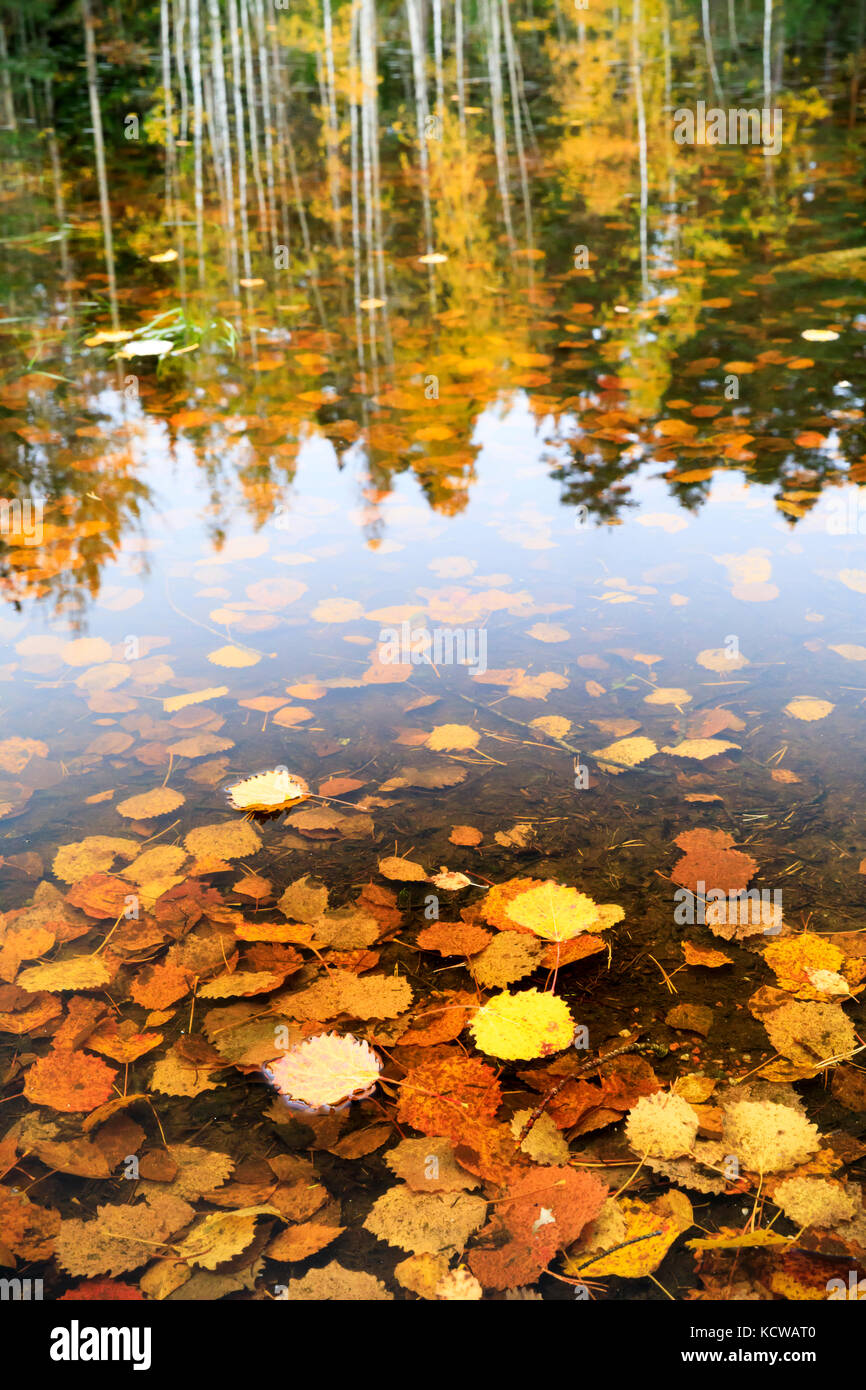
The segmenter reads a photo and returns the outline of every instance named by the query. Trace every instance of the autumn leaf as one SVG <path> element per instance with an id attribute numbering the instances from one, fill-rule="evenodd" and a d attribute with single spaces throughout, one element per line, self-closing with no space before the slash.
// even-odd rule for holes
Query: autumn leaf
<path id="1" fill-rule="evenodd" d="M 624 1278 L 643 1278 L 656 1270 L 669 1249 L 691 1222 L 685 1223 L 683 1217 L 676 1212 L 664 1213 L 658 1209 L 662 1203 L 648 1204 L 637 1199 L 622 1197 L 615 1203 L 616 1213 L 620 1220 L 619 1239 L 611 1243 L 625 1246 L 610 1253 L 575 1253 L 565 1263 L 566 1272 L 580 1279 L 604 1279 L 614 1276 Z"/>
<path id="2" fill-rule="evenodd" d="M 474 1015 L 469 1028 L 479 1049 L 491 1055 L 505 1059 L 531 1058 L 548 1056 L 569 1046 L 574 1038 L 574 1023 L 566 1003 L 554 995 L 532 989 L 516 994 L 505 992 L 493 998 Z"/>
<path id="3" fill-rule="evenodd" d="M 626 1136 L 631 1147 L 636 1153 L 664 1158 L 675 1158 L 691 1152 L 698 1130 L 698 1118 L 692 1106 L 679 1095 L 663 1090 L 648 1096 L 642 1096 L 630 1110 L 626 1124 Z"/>
<path id="4" fill-rule="evenodd" d="M 548 941 L 564 942 L 586 931 L 602 931 L 624 916 L 621 910 L 611 905 L 601 907 L 590 898 L 574 889 L 547 880 L 513 896 L 504 906 L 505 916 L 510 927 L 526 930 Z"/>
<path id="5" fill-rule="evenodd" d="M 467 1123 L 493 1119 L 500 1102 L 500 1089 L 493 1068 L 475 1058 L 454 1054 L 432 1058 L 410 1069 L 399 1089 L 398 1119 L 428 1135 L 446 1138 L 457 1144 Z"/>
<path id="6" fill-rule="evenodd" d="M 476 846 L 482 842 L 483 837 L 482 832 L 471 826 L 453 826 L 449 838 L 449 842 L 459 846 Z"/>
<path id="7" fill-rule="evenodd" d="M 664 746 L 661 751 L 673 756 L 703 761 L 731 749 L 739 749 L 740 745 L 725 740 L 705 738 L 686 739 L 677 745 L 671 746 Z"/>
<path id="8" fill-rule="evenodd" d="M 827 717 L 836 706 L 829 701 L 812 697 L 801 696 L 793 699 L 784 707 L 786 713 L 799 720 L 809 722 L 820 720 Z"/>
<path id="9" fill-rule="evenodd" d="M 467 956 L 475 955 L 486 947 L 493 938 L 491 933 L 475 925 L 457 922 L 439 922 L 419 932 L 416 939 L 417 945 L 424 950 L 433 950 L 444 956 L 454 955 Z"/>
<path id="10" fill-rule="evenodd" d="M 63 1050 L 50 1053 L 30 1066 L 25 1078 L 24 1095 L 35 1104 L 68 1113 L 93 1111 L 111 1096 L 117 1073 L 98 1057 L 84 1053 Z"/>
<path id="11" fill-rule="evenodd" d="M 738 1101 L 729 1105 L 724 1112 L 723 1140 L 746 1169 L 760 1173 L 780 1171 L 792 1168 L 804 1162 L 819 1149 L 820 1143 L 817 1126 L 811 1123 L 794 1107 L 767 1101 Z"/>
<path id="12" fill-rule="evenodd" d="M 211 1270 L 238 1255 L 250 1245 L 254 1237 L 257 1218 L 260 1214 L 280 1215 L 275 1207 L 267 1205 L 258 1205 L 232 1211 L 212 1213 L 198 1219 L 176 1248 L 178 1257 Z"/>
<path id="13" fill-rule="evenodd" d="M 16 982 L 18 987 L 33 993 L 43 991 L 56 992 L 99 988 L 110 982 L 112 973 L 101 958 L 92 955 L 72 957 L 31 967 L 19 973 Z"/>
<path id="14" fill-rule="evenodd" d="M 648 737 L 638 736 L 616 741 L 605 747 L 596 751 L 595 756 L 602 764 L 609 758 L 609 766 L 621 765 L 630 768 L 638 765 L 659 751 L 657 745 Z"/>
<path id="15" fill-rule="evenodd" d="M 309 795 L 309 787 L 302 778 L 288 773 L 284 767 L 271 771 L 254 775 L 232 785 L 226 790 L 231 804 L 236 810 L 265 812 L 280 810 L 298 803 Z"/>
<path id="16" fill-rule="evenodd" d="M 350 1099 L 358 1099 L 371 1093 L 379 1078 L 382 1064 L 380 1058 L 368 1044 L 350 1034 L 323 1033 L 312 1037 L 266 1066 L 265 1074 L 283 1098 L 311 1109 L 338 1106 Z"/>
<path id="17" fill-rule="evenodd" d="M 484 1223 L 488 1203 L 482 1197 L 460 1192 L 417 1192 L 402 1184 L 391 1188 L 377 1199 L 363 1224 L 366 1229 L 379 1238 L 413 1253 L 432 1253 L 452 1247 L 463 1249 L 470 1236 Z"/>
<path id="18" fill-rule="evenodd" d="M 427 873 L 420 864 L 403 858 L 391 856 L 380 860 L 378 867 L 381 874 L 390 880 L 399 882 L 420 881 L 425 881 L 429 878 Z"/>
<path id="19" fill-rule="evenodd" d="M 435 727 L 426 740 L 428 747 L 435 751 L 460 751 L 475 748 L 480 740 L 479 732 L 466 725 L 458 724 L 448 724 Z"/>

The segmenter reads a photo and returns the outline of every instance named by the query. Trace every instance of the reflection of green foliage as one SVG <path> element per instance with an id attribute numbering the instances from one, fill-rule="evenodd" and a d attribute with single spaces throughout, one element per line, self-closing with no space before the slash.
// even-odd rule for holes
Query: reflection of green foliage
<path id="1" fill-rule="evenodd" d="M 199 322 L 192 318 L 183 306 L 178 306 L 151 319 L 137 330 L 127 342 L 131 343 L 160 340 L 170 340 L 176 348 L 200 347 L 208 343 L 228 349 L 234 357 L 237 344 L 237 333 L 233 324 L 223 317 L 215 317 L 205 322 Z"/>

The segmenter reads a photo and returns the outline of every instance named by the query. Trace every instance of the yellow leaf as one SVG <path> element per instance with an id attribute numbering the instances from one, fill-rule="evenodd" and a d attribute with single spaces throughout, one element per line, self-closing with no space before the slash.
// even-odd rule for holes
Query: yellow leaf
<path id="1" fill-rule="evenodd" d="M 595 755 L 600 762 L 609 758 L 612 764 L 620 764 L 629 767 L 633 767 L 659 752 L 657 745 L 650 739 L 642 736 L 636 736 L 619 740 L 597 751 Z"/>
<path id="2" fill-rule="evenodd" d="M 332 598 L 322 600 L 315 606 L 312 612 L 312 618 L 318 622 L 339 624 L 353 620 L 361 616 L 363 612 L 363 605 L 357 601 L 344 598 Z"/>
<path id="3" fill-rule="evenodd" d="M 675 746 L 663 746 L 662 752 L 675 756 L 702 761 L 731 749 L 739 749 L 740 745 L 721 739 L 699 738 L 685 740 Z"/>
<path id="4" fill-rule="evenodd" d="M 130 798 L 116 805 L 117 812 L 124 817 L 139 820 L 167 814 L 185 803 L 185 798 L 182 794 L 167 787 L 160 787 Z"/>
<path id="5" fill-rule="evenodd" d="M 515 896 L 506 906 L 506 916 L 518 925 L 549 941 L 566 941 L 586 931 L 602 930 L 599 924 L 599 907 L 592 899 L 571 887 L 560 885 L 551 880 Z"/>
<path id="6" fill-rule="evenodd" d="M 838 654 L 847 660 L 856 661 L 861 661 L 866 660 L 866 647 L 853 644 L 840 644 L 831 646 L 830 649 Z"/>
<path id="7" fill-rule="evenodd" d="M 570 641 L 570 633 L 563 627 L 555 624 L 545 623 L 537 623 L 527 630 L 527 635 L 545 643 L 558 643 Z"/>
<path id="8" fill-rule="evenodd" d="M 184 844 L 189 852 L 199 858 L 230 859 L 255 854 L 261 846 L 261 838 L 254 826 L 243 820 L 231 820 L 226 822 L 194 828 L 185 836 Z"/>
<path id="9" fill-rule="evenodd" d="M 230 644 L 222 647 L 208 654 L 207 659 L 213 664 L 225 667 L 239 668 L 251 666 L 257 664 L 260 659 L 260 655 Z"/>
<path id="10" fill-rule="evenodd" d="M 810 722 L 826 718 L 836 706 L 828 701 L 811 697 L 800 696 L 793 699 L 784 707 L 785 712 L 798 720 Z"/>
<path id="11" fill-rule="evenodd" d="M 685 1243 L 690 1249 L 709 1251 L 727 1249 L 756 1248 L 787 1245 L 795 1243 L 790 1239 L 770 1230 L 756 1230 L 744 1234 L 728 1228 L 723 1228 L 719 1234 L 709 1237 L 691 1240 Z"/>
<path id="12" fill-rule="evenodd" d="M 469 726 L 460 724 L 447 724 L 434 727 L 426 741 L 428 747 L 435 751 L 456 751 L 475 748 L 480 740 L 480 734 Z"/>
<path id="13" fill-rule="evenodd" d="M 866 571 L 854 569 L 846 569 L 839 572 L 838 577 L 842 583 L 855 592 L 866 593 Z"/>
<path id="14" fill-rule="evenodd" d="M 612 1244 L 621 1244 L 626 1241 L 635 1242 L 606 1254 L 576 1254 L 566 1261 L 565 1270 L 572 1276 L 596 1279 L 614 1276 L 626 1278 L 644 1278 L 656 1269 L 684 1228 L 683 1219 L 676 1214 L 661 1215 L 649 1205 L 634 1199 L 623 1198 L 612 1205 L 619 1220 L 620 1237 Z"/>
<path id="15" fill-rule="evenodd" d="M 706 649 L 700 652 L 696 659 L 699 665 L 720 674 L 727 674 L 737 671 L 750 664 L 746 658 L 739 653 L 730 653 L 725 647 L 715 649 Z"/>
<path id="16" fill-rule="evenodd" d="M 517 994 L 503 993 L 494 997 L 475 1014 L 469 1027 L 478 1049 L 500 1059 L 526 1059 L 549 1056 L 570 1046 L 574 1037 L 574 1022 L 565 1001 L 554 995 L 534 988 Z"/>
<path id="17" fill-rule="evenodd" d="M 221 697 L 228 694 L 228 686 L 218 686 L 164 699 L 163 704 L 164 712 L 176 712 L 188 706 L 212 699 Z"/>
<path id="18" fill-rule="evenodd" d="M 349 1034 L 324 1033 L 315 1035 L 267 1065 L 265 1075 L 285 1098 L 313 1109 L 325 1106 L 337 1106 L 349 1099 L 360 1098 L 360 1094 L 369 1095 L 379 1078 L 382 1063 L 378 1055 L 368 1043 Z"/>
<path id="19" fill-rule="evenodd" d="M 690 702 L 692 697 L 687 691 L 681 688 L 670 688 L 658 687 L 643 699 L 645 703 L 662 705 L 667 704 L 680 705 Z"/>
<path id="20" fill-rule="evenodd" d="M 539 728 L 544 732 L 556 738 L 563 738 L 568 733 L 572 726 L 571 721 L 563 716 L 542 716 L 530 721 L 531 727 Z"/>

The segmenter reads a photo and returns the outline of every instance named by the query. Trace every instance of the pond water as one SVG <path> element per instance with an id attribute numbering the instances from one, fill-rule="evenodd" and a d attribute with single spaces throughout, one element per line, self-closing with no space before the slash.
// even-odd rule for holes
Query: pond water
<path id="1" fill-rule="evenodd" d="M 761 1011 L 796 1000 L 834 1010 L 860 1028 L 859 983 L 863 900 L 866 613 L 862 116 L 843 55 L 806 27 L 773 40 L 774 105 L 785 114 L 781 149 L 674 141 L 676 108 L 762 106 L 761 24 L 745 14 L 737 53 L 718 8 L 714 55 L 725 100 L 714 91 L 698 6 L 613 9 L 589 27 L 547 5 L 469 15 L 460 103 L 451 6 L 438 65 L 433 27 L 413 39 L 401 9 L 338 6 L 330 51 L 315 6 L 265 21 L 261 6 L 243 4 L 233 105 L 232 4 L 224 12 L 227 97 L 202 37 L 206 131 L 197 139 L 188 32 L 171 55 L 170 139 L 158 61 L 104 18 L 94 32 L 107 171 L 101 200 L 85 93 L 4 137 L 0 594 L 0 905 L 7 915 L 0 1006 L 19 1185 L 61 1215 L 60 1256 L 30 1255 L 55 1296 L 81 1278 L 117 1277 L 156 1297 L 266 1297 L 336 1260 L 405 1299 L 425 1287 L 418 1269 L 395 1278 L 394 1262 L 422 1255 L 376 1238 L 364 1221 L 394 1180 L 388 1148 L 419 1130 L 394 1107 L 421 1053 L 483 1057 L 503 1087 L 499 1124 L 537 1103 L 550 1063 L 479 1052 L 469 1033 L 399 1042 L 431 1000 L 494 997 L 465 958 L 418 949 L 416 935 L 437 921 L 503 928 L 483 912 L 490 885 L 557 882 L 624 911 L 585 959 L 541 961 L 510 988 L 555 991 L 588 1035 L 549 1076 L 637 1040 L 663 1087 L 696 1074 L 717 1090 L 687 1089 L 708 1140 L 719 1140 L 724 1085 L 770 1065 L 751 1100 L 801 1102 L 840 1161 L 808 1170 L 855 1190 L 864 1095 L 855 1059 L 840 1082 L 769 1039 Z M 101 1270 L 72 1219 L 133 1198 L 116 1164 L 160 1146 L 133 1199 L 167 1190 L 194 1204 L 196 1216 L 277 1201 L 296 1243 L 268 1229 L 206 1274 L 174 1227 L 148 1272 L 131 1256 Z M 776 893 L 785 923 L 769 943 L 806 937 L 836 949 L 835 986 L 767 967 L 768 934 L 713 933 L 676 915 L 680 835 L 708 830 L 755 861 L 744 882 L 697 874 L 706 885 Z M 280 1115 L 261 1080 L 268 1030 L 287 1017 L 305 1033 L 349 1032 L 382 1049 L 388 1081 L 338 1116 Z M 27 1083 L 28 1068 L 67 1047 L 114 1068 L 110 1095 L 147 1094 L 151 1101 L 120 1108 L 110 1179 L 87 1171 L 81 1109 Z M 735 1272 L 717 1250 L 697 1263 L 681 1238 L 670 1255 L 629 1279 L 614 1268 L 591 1285 L 595 1298 L 729 1297 Z M 635 1071 L 627 1102 L 556 1114 L 576 1172 L 604 1173 L 614 1193 L 635 1164 L 618 1122 L 643 1092 Z M 287 921 L 276 902 L 309 875 L 342 907 L 373 886 L 381 930 L 312 938 L 244 929 Z M 411 1007 L 293 1014 L 285 999 L 336 969 L 407 982 Z M 280 767 L 309 785 L 311 799 L 246 823 L 227 795 L 242 778 Z M 747 1175 L 700 1199 L 703 1230 L 768 1224 L 778 1210 Z M 810 1241 L 818 1283 L 865 1255 L 854 1228 Z M 531 1275 L 510 1282 L 527 1296 L 574 1297 L 555 1245 Z M 487 1231 L 435 1247 L 438 1274 L 503 1240 Z M 478 1158 L 478 1136 L 450 1136 L 489 1199 L 503 1173 Z M 629 1196 L 661 1202 L 672 1178 L 659 1167 L 636 1174 Z M 285 1192 L 307 1184 L 309 1162 L 328 1195 L 318 1217 Z M 686 962 L 683 939 L 730 956 L 721 969 Z M 83 972 L 61 981 L 24 972 L 75 959 Z M 189 1159 L 194 1147 L 235 1161 L 229 1176 Z M 769 1264 L 736 1275 L 772 1298 Z M 470 1259 L 488 1298 L 510 1286 Z M 15 948 L 22 919 L 52 936 Z M 472 881 L 456 888 L 431 882 L 445 868 Z M 246 972 L 272 972 L 271 982 L 232 988 Z M 171 7 L 172 35 L 198 6 Z M 348 1228 L 319 1251 L 316 1230 Z"/>

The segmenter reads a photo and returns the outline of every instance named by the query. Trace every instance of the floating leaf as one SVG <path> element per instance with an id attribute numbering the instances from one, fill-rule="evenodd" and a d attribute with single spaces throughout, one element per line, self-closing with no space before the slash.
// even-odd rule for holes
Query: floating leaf
<path id="1" fill-rule="evenodd" d="M 286 1054 L 266 1065 L 265 1075 L 284 1098 L 312 1109 L 337 1106 L 351 1099 L 357 1099 L 370 1094 L 378 1081 L 382 1063 L 377 1053 L 364 1041 L 349 1034 L 324 1033 L 309 1038 Z"/>
<path id="2" fill-rule="evenodd" d="M 532 989 L 516 994 L 505 992 L 493 998 L 476 1013 L 470 1025 L 470 1031 L 479 1050 L 503 1059 L 524 1059 L 549 1056 L 569 1046 L 574 1039 L 574 1023 L 566 1003 L 555 995 Z"/>
<path id="3" fill-rule="evenodd" d="M 309 787 L 303 779 L 294 774 L 289 774 L 285 767 L 251 776 L 231 785 L 227 792 L 231 804 L 236 810 L 266 812 L 280 810 L 305 800 L 309 795 Z"/>

